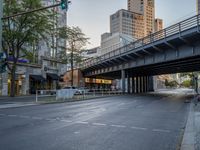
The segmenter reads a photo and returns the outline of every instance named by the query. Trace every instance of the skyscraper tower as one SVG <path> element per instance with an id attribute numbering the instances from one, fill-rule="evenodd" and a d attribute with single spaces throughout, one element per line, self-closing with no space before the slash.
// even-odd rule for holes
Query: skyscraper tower
<path id="1" fill-rule="evenodd" d="M 128 0 L 128 10 L 133 12 L 136 13 L 143 15 L 144 21 L 144 36 L 149 35 L 149 34 L 154 32 L 154 28 L 155 12 L 155 5 L 154 0 Z"/>
<path id="2" fill-rule="evenodd" d="M 119 10 L 115 13 L 110 16 L 110 32 L 113 33 L 119 33 L 129 35 L 133 37 L 135 39 L 139 39 L 144 37 L 144 24 L 143 15 L 127 10 L 122 9 L 120 10 Z"/>
<path id="3" fill-rule="evenodd" d="M 159 31 L 163 29 L 163 20 L 158 18 L 156 18 L 155 21 L 154 26 L 154 30 L 155 32 Z"/>
<path id="4" fill-rule="evenodd" d="M 197 14 L 200 14 L 200 0 L 197 0 Z"/>

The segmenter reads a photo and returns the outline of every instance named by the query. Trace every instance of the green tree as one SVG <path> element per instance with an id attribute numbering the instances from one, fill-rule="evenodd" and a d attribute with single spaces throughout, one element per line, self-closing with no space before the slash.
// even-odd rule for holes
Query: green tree
<path id="1" fill-rule="evenodd" d="M 177 87 L 178 84 L 177 81 L 173 80 L 174 81 L 168 81 L 166 78 L 165 80 L 165 86 L 172 87 L 170 88 L 175 87 Z"/>
<path id="2" fill-rule="evenodd" d="M 63 49 L 66 54 L 67 57 L 69 52 L 69 59 L 68 59 L 70 63 L 71 67 L 71 86 L 73 86 L 73 77 L 74 63 L 80 63 L 81 61 L 81 57 L 80 55 L 81 51 L 88 42 L 89 39 L 86 36 L 79 27 L 71 27 L 65 26 L 61 28 L 59 28 L 58 32 L 59 38 L 64 39 L 66 39 L 67 43 L 67 47 Z"/>
<path id="3" fill-rule="evenodd" d="M 186 80 L 182 82 L 181 85 L 188 88 L 192 86 L 192 84 L 191 80 Z"/>
<path id="4" fill-rule="evenodd" d="M 188 72 L 186 73 L 180 73 L 180 77 L 190 76 L 188 77 L 192 78 L 193 77 L 193 73 L 192 72 Z"/>
<path id="5" fill-rule="evenodd" d="M 51 11 L 47 10 L 42 10 L 44 11 L 39 11 L 14 17 L 11 17 L 5 20 L 3 20 L 3 43 L 2 41 L 3 50 L 6 54 L 7 58 L 12 58 L 12 64 L 8 65 L 8 68 L 11 74 L 11 97 L 15 96 L 15 78 L 17 63 L 19 58 L 33 58 L 30 46 L 31 45 L 38 41 L 42 39 L 47 40 L 51 30 L 53 27 L 53 23 L 51 20 L 52 16 L 53 18 L 53 13 Z M 12 15 L 17 13 L 24 12 L 35 9 L 43 7 L 41 1 L 42 0 L 4 0 L 3 9 L 3 13 L 4 17 Z"/>
<path id="6" fill-rule="evenodd" d="M 165 86 L 169 86 L 169 83 L 167 79 L 165 79 Z"/>

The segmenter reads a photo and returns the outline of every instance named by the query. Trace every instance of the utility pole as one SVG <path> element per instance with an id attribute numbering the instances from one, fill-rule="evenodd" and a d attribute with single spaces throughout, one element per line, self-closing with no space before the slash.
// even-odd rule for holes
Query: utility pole
<path id="1" fill-rule="evenodd" d="M 57 4 L 56 4 L 49 6 L 36 9 L 24 12 L 22 12 L 8 16 L 5 17 L 1 17 L 1 20 L 9 19 L 10 18 L 23 15 L 35 12 L 40 11 L 51 8 L 56 7 L 60 5 L 60 3 L 59 3 Z"/>

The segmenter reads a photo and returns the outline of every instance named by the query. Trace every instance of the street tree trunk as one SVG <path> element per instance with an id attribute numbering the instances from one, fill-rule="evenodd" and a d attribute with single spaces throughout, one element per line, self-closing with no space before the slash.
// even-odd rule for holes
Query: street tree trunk
<path id="1" fill-rule="evenodd" d="M 11 71 L 11 87 L 9 88 L 11 88 L 10 92 L 10 96 L 13 97 L 15 97 L 15 83 L 16 69 L 16 64 L 14 63 L 12 68 Z"/>
<path id="2" fill-rule="evenodd" d="M 73 51 L 72 49 L 71 56 L 71 86 L 75 85 L 73 84 L 74 82 L 73 83 L 74 79 L 73 74 L 74 70 L 73 65 Z"/>

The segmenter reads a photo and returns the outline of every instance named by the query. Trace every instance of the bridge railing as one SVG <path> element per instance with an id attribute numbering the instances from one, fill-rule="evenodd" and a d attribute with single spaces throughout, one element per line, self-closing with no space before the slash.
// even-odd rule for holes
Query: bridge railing
<path id="1" fill-rule="evenodd" d="M 112 58 L 110 57 L 120 56 L 120 55 L 129 51 L 133 51 L 137 48 L 141 47 L 156 41 L 169 37 L 178 33 L 179 33 L 181 37 L 181 32 L 182 32 L 197 26 L 199 31 L 200 27 L 199 28 L 200 23 L 200 15 L 197 15 L 192 17 L 178 23 L 168 27 L 164 29 L 149 35 L 143 38 L 129 44 L 112 51 L 105 54 L 96 58 L 89 60 L 85 61 L 83 64 L 84 67 L 82 68 L 86 68 L 102 62 L 106 60 Z"/>

